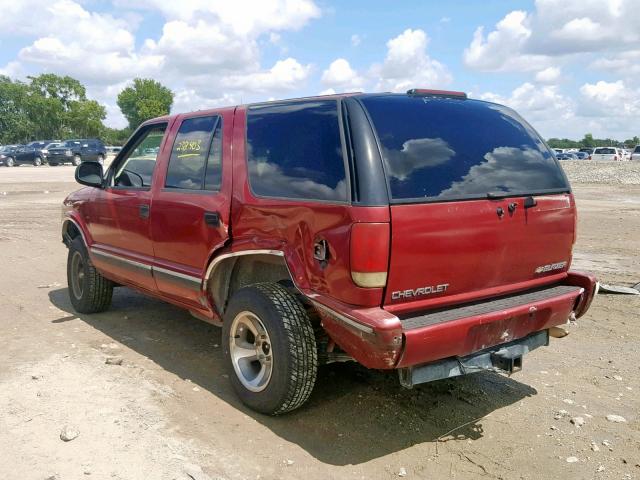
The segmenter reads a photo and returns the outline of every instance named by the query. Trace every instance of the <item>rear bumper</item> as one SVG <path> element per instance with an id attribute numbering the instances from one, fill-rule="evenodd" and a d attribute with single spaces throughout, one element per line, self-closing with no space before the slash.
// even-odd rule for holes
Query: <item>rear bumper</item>
<path id="1" fill-rule="evenodd" d="M 335 342 L 351 356 L 365 366 L 378 369 L 406 368 L 452 357 L 463 357 L 488 348 L 520 339 L 532 334 L 566 322 L 573 313 L 577 319 L 587 311 L 595 293 L 596 281 L 593 276 L 571 271 L 562 283 L 534 290 L 426 313 L 421 315 L 400 318 L 381 308 L 356 309 L 328 298 L 315 295 L 308 295 L 321 317 L 323 327 Z"/>
<path id="2" fill-rule="evenodd" d="M 549 344 L 549 334 L 547 330 L 533 333 L 523 338 L 504 344 L 499 345 L 462 357 L 449 358 L 426 364 L 398 369 L 401 386 L 411 389 L 414 385 L 483 371 L 496 371 L 510 374 L 521 370 L 523 365 L 523 356 L 535 349 Z"/>

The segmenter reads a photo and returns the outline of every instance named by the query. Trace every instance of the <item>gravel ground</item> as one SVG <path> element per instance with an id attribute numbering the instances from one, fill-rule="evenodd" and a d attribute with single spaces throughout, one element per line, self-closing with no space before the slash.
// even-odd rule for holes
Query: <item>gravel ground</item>
<path id="1" fill-rule="evenodd" d="M 60 241 L 60 203 L 67 193 L 77 188 L 71 167 L 0 169 L 0 340 L 0 480 L 147 480 L 254 480 L 469 479 L 640 479 L 640 296 L 597 295 L 590 312 L 569 327 L 570 335 L 526 356 L 523 371 L 509 377 L 487 372 L 423 385 L 407 391 L 399 387 L 396 375 L 363 369 L 352 362 L 322 367 L 309 404 L 289 415 L 272 419 L 248 410 L 235 398 L 222 364 L 220 329 L 192 318 L 187 312 L 124 288 L 117 288 L 111 310 L 97 315 L 77 315 L 70 306 L 66 285 L 66 250 Z M 640 280 L 640 185 L 584 184 L 573 181 L 580 216 L 573 266 L 591 271 L 608 283 L 632 285 Z"/>
<path id="2" fill-rule="evenodd" d="M 640 162 L 635 161 L 633 162 L 628 161 L 624 162 L 575 160 L 571 161 L 563 160 L 560 163 L 572 184 L 577 184 L 586 183 L 616 185 L 620 184 L 627 185 L 640 185 Z"/>

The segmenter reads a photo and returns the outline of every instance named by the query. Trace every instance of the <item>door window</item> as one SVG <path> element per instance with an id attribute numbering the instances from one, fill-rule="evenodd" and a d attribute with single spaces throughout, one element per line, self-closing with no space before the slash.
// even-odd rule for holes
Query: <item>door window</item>
<path id="1" fill-rule="evenodd" d="M 207 190 L 212 191 L 219 190 L 221 177 L 222 129 L 222 120 L 217 116 L 186 118 L 182 123 L 176 137 L 168 167 L 165 186 L 170 189 L 193 190 Z"/>
<path id="2" fill-rule="evenodd" d="M 137 137 L 132 140 L 131 146 L 126 146 L 126 153 L 115 167 L 113 185 L 120 188 L 147 188 L 151 187 L 154 169 L 162 141 L 167 125 L 164 123 L 159 125 L 152 125 L 143 130 L 138 133 Z"/>

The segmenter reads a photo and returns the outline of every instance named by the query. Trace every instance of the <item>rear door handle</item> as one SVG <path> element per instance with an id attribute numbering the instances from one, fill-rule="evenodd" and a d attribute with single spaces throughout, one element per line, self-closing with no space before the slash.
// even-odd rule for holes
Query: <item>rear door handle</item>
<path id="1" fill-rule="evenodd" d="M 205 212 L 204 214 L 204 218 L 206 225 L 214 227 L 216 227 L 220 226 L 220 214 L 217 212 Z"/>
<path id="2" fill-rule="evenodd" d="M 139 204 L 139 214 L 140 218 L 145 219 L 149 219 L 150 209 L 149 205 L 145 204 L 141 204 L 140 206 Z"/>

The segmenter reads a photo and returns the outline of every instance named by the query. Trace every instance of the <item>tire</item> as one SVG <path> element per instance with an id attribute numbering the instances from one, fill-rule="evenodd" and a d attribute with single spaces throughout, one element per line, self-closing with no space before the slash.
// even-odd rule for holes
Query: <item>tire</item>
<path id="1" fill-rule="evenodd" d="M 82 160 L 80 156 L 75 154 L 72 160 L 72 164 L 75 166 L 77 166 L 81 164 Z"/>
<path id="2" fill-rule="evenodd" d="M 313 328 L 306 312 L 301 303 L 281 285 L 272 283 L 261 283 L 242 288 L 233 295 L 224 316 L 222 342 L 226 367 L 233 387 L 242 402 L 255 411 L 271 415 L 279 415 L 293 410 L 304 404 L 312 392 L 316 379 L 318 362 L 317 349 Z M 253 348 L 257 359 L 249 360 Z M 262 336 L 253 334 L 249 324 Z M 270 371 L 261 376 L 262 368 Z M 257 358 L 261 353 L 265 358 Z"/>
<path id="3" fill-rule="evenodd" d="M 4 162 L 6 167 L 13 167 L 15 164 L 15 159 L 12 157 L 8 157 Z"/>
<path id="4" fill-rule="evenodd" d="M 69 247 L 67 266 L 68 292 L 72 304 L 75 310 L 80 313 L 88 314 L 101 312 L 107 310 L 110 306 L 114 287 L 113 282 L 105 278 L 96 270 L 91 261 L 81 236 L 77 236 L 71 243 Z"/>
<path id="5" fill-rule="evenodd" d="M 101 163 L 99 164 L 104 165 L 105 157 L 102 155 L 98 155 L 97 159 L 98 163 Z"/>
<path id="6" fill-rule="evenodd" d="M 43 162 L 41 157 L 35 157 L 33 161 L 33 165 L 37 167 L 41 166 Z"/>

